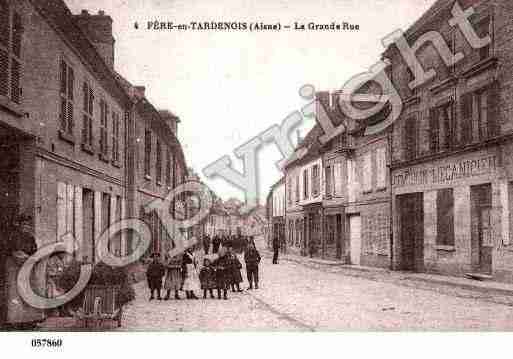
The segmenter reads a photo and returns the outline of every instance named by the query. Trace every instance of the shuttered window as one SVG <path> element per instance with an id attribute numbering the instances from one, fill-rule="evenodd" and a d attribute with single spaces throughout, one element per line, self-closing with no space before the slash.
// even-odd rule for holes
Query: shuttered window
<path id="1" fill-rule="evenodd" d="M 325 170 L 326 183 L 326 187 L 325 192 L 326 190 L 326 195 L 329 199 L 332 195 L 332 168 L 329 166 L 327 166 Z"/>
<path id="2" fill-rule="evenodd" d="M 106 101 L 102 99 L 100 102 L 100 112 L 101 116 L 100 121 L 100 152 L 103 156 L 107 156 L 108 152 L 108 121 L 109 109 L 108 105 Z"/>
<path id="3" fill-rule="evenodd" d="M 407 119 L 406 120 L 404 132 L 405 142 L 405 156 L 407 160 L 415 159 L 417 155 L 417 133 L 416 118 L 412 117 Z"/>
<path id="4" fill-rule="evenodd" d="M 363 156 L 363 191 L 366 192 L 371 192 L 372 190 L 372 155 L 370 151 Z"/>
<path id="5" fill-rule="evenodd" d="M 161 143 L 158 139 L 157 141 L 156 146 L 156 180 L 157 184 L 160 184 L 161 183 L 162 175 L 162 154 Z"/>
<path id="6" fill-rule="evenodd" d="M 150 160 L 151 152 L 151 131 L 147 129 L 146 131 L 145 129 L 145 145 L 144 166 L 144 172 L 145 176 L 150 176 L 150 168 L 151 158 Z"/>
<path id="7" fill-rule="evenodd" d="M 73 132 L 74 123 L 73 122 L 74 100 L 74 71 L 72 67 L 62 58 L 60 65 L 60 123 L 62 131 L 71 135 Z"/>
<path id="8" fill-rule="evenodd" d="M 21 84 L 22 68 L 21 59 L 22 43 L 23 25 L 21 15 L 12 10 L 8 0 L 0 0 L 0 96 L 6 97 L 16 104 L 20 104 L 22 95 Z"/>
<path id="9" fill-rule="evenodd" d="M 473 128 L 472 124 L 473 101 L 473 97 L 471 93 L 467 93 L 461 96 L 460 103 L 460 143 L 464 145 L 472 142 L 472 134 Z"/>
<path id="10" fill-rule="evenodd" d="M 119 163 L 120 159 L 120 147 L 119 143 L 120 139 L 120 117 L 118 113 L 114 111 L 112 113 L 112 159 L 115 163 Z"/>
<path id="11" fill-rule="evenodd" d="M 169 148 L 167 148 L 166 153 L 167 151 L 166 158 L 166 184 L 167 186 L 171 186 L 171 152 Z"/>
<path id="12" fill-rule="evenodd" d="M 386 188 L 386 175 L 387 171 L 386 162 L 386 148 L 382 147 L 383 148 L 378 148 L 376 151 L 376 156 L 377 178 L 377 190 Z"/>
<path id="13" fill-rule="evenodd" d="M 83 105 L 82 114 L 83 118 L 82 129 L 82 143 L 92 148 L 93 141 L 92 128 L 94 108 L 94 96 L 92 88 L 84 81 L 82 93 L 83 99 Z"/>

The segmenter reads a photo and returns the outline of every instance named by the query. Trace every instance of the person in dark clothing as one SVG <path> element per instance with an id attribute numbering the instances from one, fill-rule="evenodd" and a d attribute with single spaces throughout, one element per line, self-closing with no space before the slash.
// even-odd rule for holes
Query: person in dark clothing
<path id="1" fill-rule="evenodd" d="M 158 254 L 154 254 L 152 263 L 148 267 L 146 274 L 149 288 L 151 292 L 150 301 L 155 299 L 154 293 L 157 292 L 157 299 L 161 301 L 161 293 L 162 283 L 163 277 L 165 273 L 165 267 L 160 263 Z"/>
<path id="2" fill-rule="evenodd" d="M 211 243 L 211 239 L 209 235 L 205 235 L 203 239 L 203 246 L 205 255 L 208 255 L 209 253 Z"/>
<path id="3" fill-rule="evenodd" d="M 244 254 L 244 258 L 246 265 L 247 277 L 249 285 L 248 291 L 249 290 L 253 289 L 253 282 L 256 290 L 258 288 L 259 277 L 258 272 L 258 268 L 261 258 L 259 253 L 254 244 L 250 242 L 247 249 Z"/>
<path id="4" fill-rule="evenodd" d="M 279 237 L 277 236 L 275 236 L 273 240 L 273 264 L 278 264 L 278 260 L 280 245 Z"/>
<path id="5" fill-rule="evenodd" d="M 232 292 L 243 292 L 240 288 L 240 283 L 243 281 L 241 273 L 242 264 L 240 262 L 237 256 L 233 251 L 232 247 L 227 247 L 228 252 L 227 256 L 229 257 L 231 274 L 230 279 L 231 279 L 230 283 Z"/>
<path id="6" fill-rule="evenodd" d="M 212 267 L 209 259 L 205 257 L 204 261 L 204 265 L 199 274 L 199 278 L 201 283 L 201 287 L 203 290 L 203 298 L 206 299 L 207 295 L 207 290 L 210 294 L 210 298 L 214 299 L 213 289 L 217 287 L 216 279 L 216 275 L 214 267 Z"/>
<path id="7" fill-rule="evenodd" d="M 216 277 L 216 285 L 217 289 L 218 299 L 221 299 L 221 291 L 223 291 L 223 297 L 226 301 L 228 299 L 227 294 L 227 290 L 229 286 L 230 282 L 230 276 L 231 265 L 230 260 L 226 254 L 226 249 L 222 247 L 219 251 L 219 257 L 212 263 L 215 269 Z"/>
<path id="8" fill-rule="evenodd" d="M 217 235 L 215 235 L 213 239 L 212 245 L 213 247 L 213 253 L 216 254 L 218 253 L 220 245 L 221 245 L 221 238 Z"/>

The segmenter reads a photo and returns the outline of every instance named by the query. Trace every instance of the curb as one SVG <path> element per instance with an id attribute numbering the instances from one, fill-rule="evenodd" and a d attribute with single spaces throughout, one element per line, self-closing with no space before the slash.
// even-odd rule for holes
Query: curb
<path id="1" fill-rule="evenodd" d="M 313 264 L 323 265 L 329 267 L 338 267 L 347 271 L 346 275 L 351 275 L 348 271 L 371 273 L 378 273 L 401 276 L 401 279 L 405 280 L 442 285 L 450 287 L 463 289 L 483 293 L 502 295 L 513 297 L 513 290 L 494 287 L 489 287 L 467 283 L 455 282 L 449 279 L 426 278 L 418 277 L 409 273 L 397 271 L 392 271 L 388 269 L 358 266 L 354 266 L 342 263 L 312 259 L 308 258 L 302 259 L 287 257 L 286 255 L 279 258 L 282 260 L 304 265 Z M 272 257 L 272 253 L 266 250 L 265 249 L 264 254 L 267 257 Z M 463 279 L 463 277 L 454 277 L 458 279 Z"/>

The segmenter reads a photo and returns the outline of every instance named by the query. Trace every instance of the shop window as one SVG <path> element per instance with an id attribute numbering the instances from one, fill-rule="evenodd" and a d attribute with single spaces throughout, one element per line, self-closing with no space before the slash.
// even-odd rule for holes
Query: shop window
<path id="1" fill-rule="evenodd" d="M 453 189 L 444 189 L 437 191 L 437 245 L 454 246 L 454 206 Z"/>

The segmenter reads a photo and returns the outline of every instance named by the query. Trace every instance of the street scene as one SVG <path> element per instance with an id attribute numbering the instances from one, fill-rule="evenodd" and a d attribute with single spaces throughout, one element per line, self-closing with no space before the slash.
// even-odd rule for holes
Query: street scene
<path id="1" fill-rule="evenodd" d="M 391 278 L 389 274 L 381 273 L 356 272 L 330 265 L 310 265 L 284 259 L 274 266 L 270 255 L 264 258 L 261 267 L 261 287 L 257 290 L 248 290 L 241 293 L 229 293 L 229 302 L 212 299 L 193 301 L 147 301 L 149 293 L 146 285 L 142 283 L 136 286 L 136 298 L 126 309 L 124 330 L 150 331 L 159 330 L 186 331 L 328 331 L 346 330 L 355 331 L 400 330 L 423 331 L 429 330 L 444 331 L 467 331 L 471 330 L 504 331 L 513 329 L 513 297 L 507 295 L 459 288 L 453 286 L 407 279 L 402 276 Z"/>
<path id="2" fill-rule="evenodd" d="M 308 1 L 294 1 L 248 0 L 244 7 L 224 0 L 194 1 L 56 0 L 0 0 L 0 330 L 7 332 L 282 332 L 391 331 L 396 332 L 513 331 L 513 41 L 513 1 L 507 0 L 393 0 L 325 1 L 325 8 Z"/>

